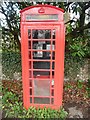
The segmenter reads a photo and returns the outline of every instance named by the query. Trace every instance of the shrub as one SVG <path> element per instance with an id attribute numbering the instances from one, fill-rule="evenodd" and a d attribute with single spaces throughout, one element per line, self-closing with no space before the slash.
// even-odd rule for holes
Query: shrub
<path id="1" fill-rule="evenodd" d="M 4 90 L 3 91 L 3 100 L 2 98 L 3 107 L 2 105 L 4 116 L 2 117 L 9 118 L 59 118 L 64 119 L 66 118 L 68 113 L 63 109 L 65 108 L 61 108 L 58 110 L 56 110 L 49 108 L 44 107 L 43 109 L 39 108 L 37 109 L 34 107 L 30 107 L 27 111 L 23 106 L 23 104 L 20 100 L 19 102 L 18 96 L 17 96 L 11 92 L 10 92 L 6 89 Z"/>
<path id="2" fill-rule="evenodd" d="M 2 52 L 2 70 L 3 74 L 7 77 L 4 79 L 13 79 L 13 74 L 16 72 L 21 72 L 21 57 L 19 52 L 15 52 L 11 51 L 7 52 L 3 51 L 5 52 Z"/>

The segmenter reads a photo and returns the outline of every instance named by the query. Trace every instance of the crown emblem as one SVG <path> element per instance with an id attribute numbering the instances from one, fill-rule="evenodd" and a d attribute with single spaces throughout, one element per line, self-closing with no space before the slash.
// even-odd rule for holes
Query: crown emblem
<path id="1" fill-rule="evenodd" d="M 42 7 L 37 11 L 40 13 L 45 13 L 45 9 Z"/>

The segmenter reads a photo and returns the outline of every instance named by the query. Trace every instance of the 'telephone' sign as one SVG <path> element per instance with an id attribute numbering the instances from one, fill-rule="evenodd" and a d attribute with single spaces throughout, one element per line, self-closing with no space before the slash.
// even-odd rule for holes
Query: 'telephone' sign
<path id="1" fill-rule="evenodd" d="M 33 14 L 35 15 L 31 14 L 27 14 L 26 17 L 26 21 L 30 21 L 35 20 L 33 21 L 42 20 L 56 20 L 57 22 L 58 18 L 58 15 L 56 14 L 43 15 L 37 15 Z"/>

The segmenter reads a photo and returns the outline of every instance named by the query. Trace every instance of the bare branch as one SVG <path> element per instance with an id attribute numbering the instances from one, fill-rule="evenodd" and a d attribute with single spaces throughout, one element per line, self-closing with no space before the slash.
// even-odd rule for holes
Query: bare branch
<path id="1" fill-rule="evenodd" d="M 70 20 L 65 23 L 66 24 L 70 23 L 75 22 L 74 20 Z"/>
<path id="2" fill-rule="evenodd" d="M 90 0 L 87 5 L 84 6 L 86 7 L 82 8 L 85 10 L 89 8 L 90 6 Z"/>

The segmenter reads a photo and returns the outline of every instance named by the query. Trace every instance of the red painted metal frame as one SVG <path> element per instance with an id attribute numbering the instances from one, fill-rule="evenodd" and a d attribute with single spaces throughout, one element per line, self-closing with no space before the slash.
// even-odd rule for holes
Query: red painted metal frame
<path id="1" fill-rule="evenodd" d="M 54 6 L 46 5 L 37 5 L 39 6 L 28 7 L 21 11 L 21 46 L 22 64 L 22 73 L 23 91 L 23 98 L 24 106 L 27 110 L 30 106 L 41 107 L 42 109 L 45 105 L 45 107 L 50 107 L 55 109 L 59 109 L 62 105 L 63 89 L 64 71 L 64 55 L 65 37 L 65 31 L 63 19 L 63 10 L 55 7 Z M 51 74 L 54 70 L 54 77 L 52 74 L 49 76 L 49 78 L 45 76 L 41 76 L 36 78 L 34 78 L 33 73 L 31 73 L 31 77 L 29 77 L 29 71 L 33 72 L 32 71 L 32 69 L 36 71 L 37 71 L 37 69 L 33 69 L 33 64 L 31 64 L 31 70 L 29 67 L 29 62 L 31 61 L 38 61 L 34 59 L 33 60 L 32 50 L 33 52 L 32 47 L 32 42 L 31 43 L 31 49 L 28 48 L 28 40 L 29 42 L 28 35 L 28 29 L 52 29 L 50 30 L 55 29 L 56 31 L 56 37 L 55 42 L 56 46 L 54 52 L 55 50 L 55 60 L 37 60 L 40 61 L 50 61 L 51 63 L 50 69 L 49 70 L 45 69 L 46 70 L 40 69 L 43 71 L 50 71 Z M 35 79 L 46 80 L 52 80 L 53 77 L 54 79 L 54 89 L 50 81 L 50 94 L 53 89 L 54 91 L 54 96 L 41 96 L 41 98 L 49 98 L 54 98 L 54 104 L 39 104 L 34 103 L 34 99 L 33 98 L 39 96 L 34 96 L 34 86 L 30 87 L 30 80 L 32 80 L 32 83 Z M 25 15 L 29 13 L 30 13 L 31 9 L 38 9 L 38 7 L 44 7 L 45 11 L 48 8 L 50 8 L 48 13 L 54 13 L 54 15 L 56 10 L 56 14 L 58 13 L 60 20 L 56 22 L 44 22 L 46 21 L 38 22 L 26 22 L 25 19 Z M 52 68 L 52 62 L 55 62 L 55 67 L 53 71 Z M 29 59 L 29 51 L 31 51 L 31 59 Z M 30 88 L 32 88 L 32 95 L 30 95 Z M 30 97 L 32 97 L 32 100 L 33 103 L 30 103 Z M 51 45 L 53 39 L 51 37 Z M 53 50 L 48 50 L 52 53 Z M 51 8 L 54 12 L 50 11 Z M 51 103 L 51 99 L 50 99 L 50 103 Z M 32 38 L 31 37 L 31 42 L 32 40 Z M 44 40 L 47 41 L 47 39 Z M 39 50 L 34 50 L 37 51 Z M 45 50 L 40 50 L 43 51 Z M 39 12 L 38 14 L 40 14 Z M 30 62 L 32 63 L 34 62 Z"/>
<path id="2" fill-rule="evenodd" d="M 29 10 L 33 8 L 42 7 L 46 7 L 47 9 L 47 7 L 58 10 L 62 12 L 64 12 L 64 10 L 60 8 L 50 5 L 44 5 L 40 4 L 42 5 L 38 4 L 40 5 L 30 6 L 28 7 L 23 9 L 23 10 L 20 11 L 21 14 L 23 12 Z M 50 10 L 49 12 L 51 12 Z"/>

